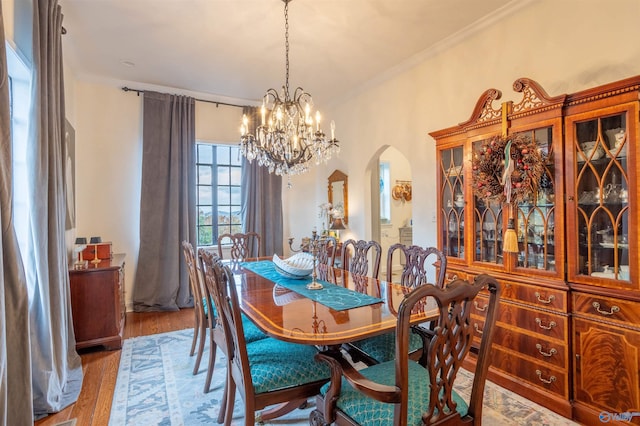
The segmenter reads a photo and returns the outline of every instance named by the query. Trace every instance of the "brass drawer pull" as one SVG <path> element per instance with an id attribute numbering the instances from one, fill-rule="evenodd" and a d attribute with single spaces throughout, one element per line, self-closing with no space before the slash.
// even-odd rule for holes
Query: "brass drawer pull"
<path id="1" fill-rule="evenodd" d="M 474 323 L 474 328 L 476 332 L 482 335 L 483 333 L 483 331 L 479 328 L 477 323 Z"/>
<path id="2" fill-rule="evenodd" d="M 550 330 L 557 325 L 555 321 L 551 321 L 548 326 L 546 326 L 542 324 L 542 320 L 539 318 L 535 318 L 535 322 L 539 325 L 539 327 L 546 330 Z"/>
<path id="3" fill-rule="evenodd" d="M 542 378 L 542 373 L 540 370 L 536 370 L 536 373 L 540 381 L 547 384 L 550 384 L 556 381 L 556 377 L 552 375 L 553 376 L 550 376 L 548 380 Z"/>
<path id="4" fill-rule="evenodd" d="M 552 348 L 548 351 L 550 352 L 544 352 L 542 349 L 542 345 L 538 343 L 537 345 L 536 343 L 536 348 L 537 348 L 540 354 L 546 357 L 550 357 L 556 354 L 557 352 L 558 351 L 554 348 Z"/>
<path id="5" fill-rule="evenodd" d="M 554 295 L 550 295 L 546 300 L 541 298 L 541 294 L 539 292 L 535 292 L 535 295 L 538 301 L 545 304 L 550 304 L 555 298 L 555 296 Z"/>
<path id="6" fill-rule="evenodd" d="M 474 301 L 474 306 L 477 310 L 482 312 L 486 311 L 487 305 L 480 307 L 477 301 Z"/>
<path id="7" fill-rule="evenodd" d="M 609 312 L 601 310 L 600 307 L 601 306 L 599 302 L 593 302 L 593 306 L 596 310 L 599 313 L 603 315 L 612 315 L 615 313 L 620 311 L 619 307 L 615 305 L 612 306 Z"/>

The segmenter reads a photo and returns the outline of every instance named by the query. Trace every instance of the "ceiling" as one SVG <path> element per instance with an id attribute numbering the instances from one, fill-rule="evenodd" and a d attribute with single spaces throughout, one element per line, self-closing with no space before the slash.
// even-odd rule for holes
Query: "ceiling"
<path id="1" fill-rule="evenodd" d="M 163 87 L 178 93 L 193 93 L 204 99 L 250 103 L 260 100 L 268 88 L 280 88 L 285 82 L 284 4 L 281 0 L 60 0 L 67 34 L 62 39 L 65 58 L 78 78 L 85 80 L 125 81 L 131 88 Z M 300 85 L 313 96 L 316 104 L 338 98 L 374 80 L 379 79 L 413 63 L 436 48 L 468 33 L 522 5 L 522 0 L 294 0 L 289 5 L 290 71 L 290 90 Z"/>

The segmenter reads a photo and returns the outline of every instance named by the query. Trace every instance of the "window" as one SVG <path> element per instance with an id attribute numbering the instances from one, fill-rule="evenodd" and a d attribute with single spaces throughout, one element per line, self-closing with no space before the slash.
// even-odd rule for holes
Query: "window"
<path id="1" fill-rule="evenodd" d="M 23 260 L 28 259 L 29 247 L 29 220 L 30 208 L 29 203 L 27 153 L 28 130 L 30 102 L 30 70 L 17 51 L 10 44 L 6 43 L 7 62 L 9 77 L 10 115 L 12 146 L 13 221 L 19 247 Z M 29 298 L 32 299 L 33 290 L 28 279 Z"/>
<path id="2" fill-rule="evenodd" d="M 387 224 L 391 223 L 391 207 L 390 200 L 391 196 L 390 173 L 390 162 L 382 162 L 379 164 L 380 188 L 380 224 Z"/>
<path id="3" fill-rule="evenodd" d="M 197 210 L 198 214 L 197 229 L 197 246 L 204 246 L 216 244 L 219 234 L 242 232 L 242 223 L 241 210 L 242 206 L 241 193 L 241 163 L 238 146 L 221 144 L 197 143 L 197 156 L 196 160 L 197 176 Z"/>

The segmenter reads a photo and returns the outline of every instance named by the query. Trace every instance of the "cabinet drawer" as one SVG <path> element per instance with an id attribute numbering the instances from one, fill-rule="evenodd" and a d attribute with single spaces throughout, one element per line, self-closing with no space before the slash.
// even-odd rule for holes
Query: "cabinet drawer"
<path id="1" fill-rule="evenodd" d="M 501 281 L 502 289 L 501 298 L 528 304 L 545 309 L 556 310 L 564 313 L 568 311 L 567 302 L 567 292 L 552 288 L 535 285 L 531 285 L 509 281 Z"/>
<path id="2" fill-rule="evenodd" d="M 631 301 L 627 301 L 614 298 L 574 292 L 572 295 L 573 299 L 573 311 L 576 316 L 592 318 L 597 320 L 619 324 L 633 329 L 640 330 L 640 303 Z"/>
<path id="3" fill-rule="evenodd" d="M 568 338 L 567 333 L 568 321 L 566 316 L 516 305 L 509 303 L 501 302 L 498 308 L 498 314 L 497 321 L 500 326 L 509 329 L 520 329 L 524 333 L 538 335 L 547 338 L 557 339 L 564 342 Z"/>
<path id="4" fill-rule="evenodd" d="M 493 345 L 502 347 L 520 353 L 529 358 L 568 371 L 567 359 L 568 357 L 568 348 L 567 344 L 524 333 L 511 329 L 506 329 L 500 326 L 496 326 L 493 338 Z M 484 320 L 475 317 L 473 318 L 474 336 L 474 343 L 476 347 L 479 347 L 481 337 L 484 330 Z"/>
<path id="5" fill-rule="evenodd" d="M 494 345 L 491 352 L 492 366 L 517 377 L 521 380 L 556 394 L 564 398 L 568 398 L 568 375 L 566 370 L 558 369 L 545 364 L 530 361 L 526 359 L 522 358 L 511 352 L 508 352 L 499 347 Z"/>

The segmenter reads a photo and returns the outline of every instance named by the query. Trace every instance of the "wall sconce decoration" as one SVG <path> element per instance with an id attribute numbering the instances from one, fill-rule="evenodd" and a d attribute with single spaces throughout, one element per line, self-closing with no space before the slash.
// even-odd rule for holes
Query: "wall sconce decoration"
<path id="1" fill-rule="evenodd" d="M 412 186 L 411 181 L 396 180 L 396 184 L 392 189 L 392 198 L 395 200 L 400 200 L 403 202 L 411 201 L 412 197 Z"/>

